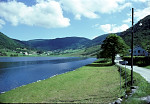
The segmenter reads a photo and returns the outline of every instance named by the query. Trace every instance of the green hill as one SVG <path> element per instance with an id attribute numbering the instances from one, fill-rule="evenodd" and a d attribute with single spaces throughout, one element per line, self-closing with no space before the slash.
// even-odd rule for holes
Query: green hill
<path id="1" fill-rule="evenodd" d="M 71 49 L 75 50 L 73 49 L 78 49 L 85 48 L 87 44 L 88 44 L 92 41 L 90 39 L 79 37 L 67 37 L 65 38 L 48 39 L 40 39 L 25 41 L 23 42 L 31 47 L 39 49 L 51 51 L 56 50 L 64 50 Z"/>
<path id="2" fill-rule="evenodd" d="M 20 43 L 15 40 L 12 39 L 8 37 L 2 33 L 0 31 L 0 49 L 5 49 L 3 48 L 8 49 L 9 49 L 13 50 L 17 48 L 21 48 L 25 47 L 25 45 Z"/>
<path id="3" fill-rule="evenodd" d="M 108 35 L 110 35 L 110 33 L 108 34 L 101 35 L 97 37 L 92 40 L 92 44 L 90 45 L 94 46 L 97 45 L 101 45 Z M 118 32 L 120 33 L 116 33 L 114 34 L 120 35 L 122 33 Z"/>
<path id="4" fill-rule="evenodd" d="M 138 45 L 146 49 L 147 49 L 148 45 L 150 46 L 150 15 L 147 16 L 139 21 L 134 25 L 134 46 L 137 46 Z M 132 27 L 131 27 L 125 31 L 118 33 L 114 33 L 122 37 L 128 46 L 131 46 L 131 39 Z M 109 34 L 103 34 L 105 35 L 101 35 L 92 40 L 93 47 L 95 45 L 100 45 L 105 39 Z"/>
<path id="5" fill-rule="evenodd" d="M 150 15 L 147 16 L 139 21 L 134 25 L 134 46 L 137 46 L 138 45 L 146 49 L 149 44 L 150 46 Z M 120 36 L 124 39 L 126 43 L 130 46 L 131 42 L 131 36 L 132 28 L 127 29 L 126 31 L 122 32 Z"/>

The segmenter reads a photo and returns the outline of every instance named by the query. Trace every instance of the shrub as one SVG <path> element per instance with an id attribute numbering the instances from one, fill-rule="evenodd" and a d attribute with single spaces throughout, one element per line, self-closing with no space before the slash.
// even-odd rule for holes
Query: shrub
<path id="1" fill-rule="evenodd" d="M 134 56 L 133 59 L 133 64 L 136 65 L 141 66 L 145 66 L 150 65 L 149 61 L 150 63 L 150 58 L 149 57 L 141 56 Z M 128 65 L 131 65 L 131 56 L 125 56 L 121 58 L 124 59 L 122 60 L 128 61 Z"/>
<path id="2" fill-rule="evenodd" d="M 0 56 L 7 56 L 7 53 L 3 52 L 0 52 Z"/>

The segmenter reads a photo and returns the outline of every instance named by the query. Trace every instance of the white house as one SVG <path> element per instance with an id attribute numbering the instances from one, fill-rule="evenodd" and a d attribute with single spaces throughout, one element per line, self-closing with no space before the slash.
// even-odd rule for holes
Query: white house
<path id="1" fill-rule="evenodd" d="M 25 52 L 22 54 L 27 55 L 28 55 L 28 52 Z"/>
<path id="2" fill-rule="evenodd" d="M 148 52 L 144 49 L 139 46 L 138 46 L 134 48 L 133 51 L 133 56 L 148 56 Z M 129 51 L 131 54 L 131 49 Z"/>

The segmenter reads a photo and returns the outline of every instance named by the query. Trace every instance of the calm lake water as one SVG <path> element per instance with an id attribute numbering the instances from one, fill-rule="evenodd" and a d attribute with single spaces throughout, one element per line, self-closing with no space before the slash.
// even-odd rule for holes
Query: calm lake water
<path id="1" fill-rule="evenodd" d="M 64 73 L 70 71 L 72 71 L 80 67 L 91 63 L 97 59 L 95 58 L 88 58 L 70 57 L 0 57 L 0 93 L 7 91 L 8 91 L 17 87 L 31 83 L 35 82 L 39 80 L 43 80 L 51 77 L 55 75 Z"/>

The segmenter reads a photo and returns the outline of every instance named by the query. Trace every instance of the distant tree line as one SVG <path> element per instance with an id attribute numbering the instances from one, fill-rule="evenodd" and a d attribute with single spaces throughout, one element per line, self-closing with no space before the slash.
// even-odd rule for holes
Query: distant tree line
<path id="1" fill-rule="evenodd" d="M 3 52 L 0 52 L 0 56 L 7 56 L 7 53 Z"/>

